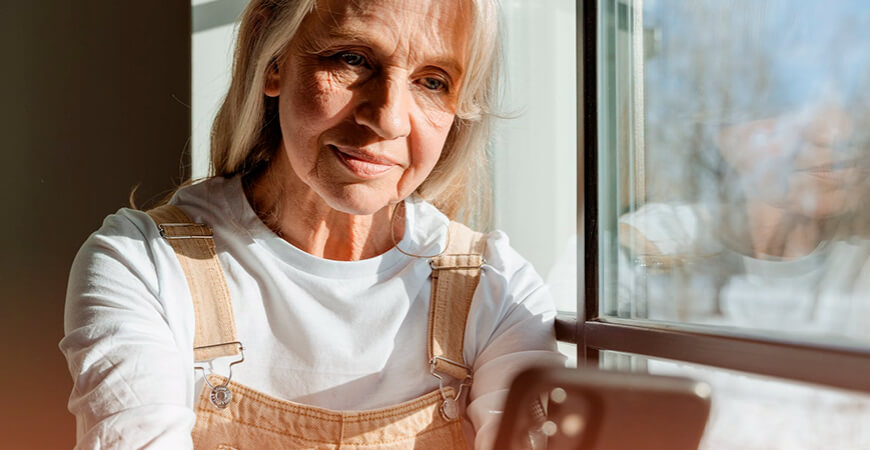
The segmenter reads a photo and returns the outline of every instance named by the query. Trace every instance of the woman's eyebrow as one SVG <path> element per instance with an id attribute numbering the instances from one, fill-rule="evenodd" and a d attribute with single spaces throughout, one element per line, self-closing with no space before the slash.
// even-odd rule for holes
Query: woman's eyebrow
<path id="1" fill-rule="evenodd" d="M 365 30 L 352 27 L 336 27 L 329 30 L 325 35 L 323 41 L 336 41 L 360 43 L 375 50 L 381 49 L 386 47 L 377 36 L 367 32 Z M 424 60 L 426 66 L 433 66 L 442 68 L 452 75 L 459 77 L 463 72 L 463 66 L 456 59 L 451 56 L 442 54 L 434 54 L 436 55 L 427 56 Z"/>
<path id="2" fill-rule="evenodd" d="M 328 39 L 355 41 L 360 41 L 369 44 L 375 44 L 372 39 L 372 36 L 357 28 L 343 27 L 329 28 L 329 30 L 325 37 Z"/>
<path id="3" fill-rule="evenodd" d="M 428 61 L 428 66 L 434 66 L 446 70 L 449 75 L 457 78 L 461 76 L 463 73 L 462 65 L 457 61 L 453 58 L 449 57 L 437 57 Z"/>
<path id="4" fill-rule="evenodd" d="M 302 39 L 302 47 L 308 51 L 314 53 L 322 52 L 329 49 L 337 43 L 360 43 L 369 47 L 374 47 L 375 42 L 371 42 L 370 37 L 363 33 L 353 29 L 345 28 L 330 28 L 324 27 L 314 32 Z"/>

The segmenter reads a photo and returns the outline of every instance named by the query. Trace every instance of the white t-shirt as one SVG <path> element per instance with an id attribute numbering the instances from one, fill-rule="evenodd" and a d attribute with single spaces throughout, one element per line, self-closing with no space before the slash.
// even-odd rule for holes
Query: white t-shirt
<path id="1" fill-rule="evenodd" d="M 394 248 L 375 258 L 352 262 L 321 259 L 297 249 L 268 229 L 252 211 L 238 179 L 215 178 L 181 189 L 170 202 L 181 207 L 193 221 L 210 224 L 233 303 L 238 337 L 246 347 L 244 363 L 233 366 L 232 380 L 268 394 L 296 402 L 340 410 L 364 410 L 396 404 L 438 389 L 438 381 L 428 372 L 426 338 L 430 284 L 428 259 L 409 257 Z M 60 343 L 75 383 L 68 407 L 77 419 L 78 448 L 126 447 L 190 448 L 195 415 L 193 406 L 202 386 L 202 372 L 193 370 L 194 313 L 187 282 L 173 250 L 162 238 L 146 213 L 123 208 L 105 219 L 102 227 L 85 242 L 72 267 L 66 300 L 65 337 Z M 464 360 L 473 367 L 474 380 L 466 413 L 475 430 L 475 448 L 491 448 L 509 382 L 518 371 L 535 364 L 562 364 L 564 357 L 555 351 L 553 324 L 555 312 L 550 294 L 533 268 L 510 247 L 507 236 L 497 231 L 487 235 L 486 260 L 470 310 L 464 344 Z M 413 199 L 406 201 L 406 233 L 398 245 L 407 252 L 423 255 L 438 254 L 445 244 L 448 219 L 429 203 Z M 214 370 L 225 375 L 226 361 L 218 361 Z"/>

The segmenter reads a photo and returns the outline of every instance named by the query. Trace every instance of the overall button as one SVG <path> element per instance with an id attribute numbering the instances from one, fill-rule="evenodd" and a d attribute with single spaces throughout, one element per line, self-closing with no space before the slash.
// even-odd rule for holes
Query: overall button
<path id="1" fill-rule="evenodd" d="M 228 387 L 224 386 L 217 386 L 212 389 L 209 397 L 212 404 L 216 407 L 222 409 L 226 408 L 230 403 L 232 399 L 232 393 Z"/>
<path id="2" fill-rule="evenodd" d="M 440 411 L 443 417 L 447 420 L 454 420 L 459 417 L 459 408 L 458 404 L 456 400 L 451 398 L 446 398 L 443 402 L 440 408 Z"/>

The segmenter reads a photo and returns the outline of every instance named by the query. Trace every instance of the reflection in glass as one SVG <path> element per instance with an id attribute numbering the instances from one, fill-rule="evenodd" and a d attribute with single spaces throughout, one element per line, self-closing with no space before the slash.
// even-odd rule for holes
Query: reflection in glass
<path id="1" fill-rule="evenodd" d="M 712 389 L 712 407 L 700 450 L 792 449 L 870 449 L 870 429 L 866 425 L 870 419 L 870 395 L 724 370 L 711 367 L 614 352 L 602 352 L 602 368 L 629 370 L 628 367 L 655 375 L 675 375 L 688 377 L 708 383 Z"/>
<path id="2" fill-rule="evenodd" d="M 602 107 L 606 121 L 618 123 L 621 117 L 641 117 L 642 143 L 623 148 L 616 144 L 601 148 L 614 159 L 603 169 L 627 175 L 602 203 L 616 209 L 613 251 L 605 257 L 604 294 L 610 299 L 603 311 L 611 315 L 713 324 L 812 334 L 815 338 L 870 343 L 870 124 L 870 3 L 860 1 L 804 2 L 798 7 L 786 0 L 741 1 L 602 1 L 614 5 L 614 27 L 602 27 L 602 67 L 626 65 L 616 48 L 620 40 L 643 43 L 630 53 L 631 76 L 623 82 L 623 91 Z M 635 127 L 617 127 L 614 133 L 634 133 Z"/>

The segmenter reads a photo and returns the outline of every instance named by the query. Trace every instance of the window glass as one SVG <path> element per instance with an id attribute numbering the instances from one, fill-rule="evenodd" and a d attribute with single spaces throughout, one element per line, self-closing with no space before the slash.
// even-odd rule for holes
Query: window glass
<path id="1" fill-rule="evenodd" d="M 659 375 L 671 375 L 684 376 L 707 382 L 712 388 L 712 403 L 711 412 L 700 450 L 791 449 L 849 449 L 870 448 L 870 429 L 866 425 L 870 419 L 870 395 L 759 376 L 698 365 L 614 352 L 601 352 L 601 368 L 643 372 Z"/>
<path id="2" fill-rule="evenodd" d="M 599 0 L 600 197 L 602 315 L 727 326 L 864 346 L 870 344 L 870 209 L 865 207 L 870 187 L 870 4 L 859 0 L 796 3 L 786 0 L 697 0 Z"/>

